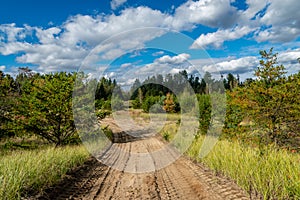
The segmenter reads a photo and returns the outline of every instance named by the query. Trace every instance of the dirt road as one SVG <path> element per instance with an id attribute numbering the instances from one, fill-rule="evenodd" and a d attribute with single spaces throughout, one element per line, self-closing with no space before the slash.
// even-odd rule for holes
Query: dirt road
<path id="1" fill-rule="evenodd" d="M 94 158 L 90 160 L 73 172 L 68 175 L 68 177 L 55 187 L 47 190 L 45 194 L 37 199 L 97 199 L 101 200 L 110 199 L 167 199 L 182 199 L 186 200 L 207 199 L 249 199 L 246 193 L 230 180 L 215 175 L 209 170 L 200 165 L 193 162 L 184 156 L 180 156 L 176 161 L 165 167 L 160 169 L 154 169 L 159 163 L 168 161 L 168 157 L 174 156 L 172 152 L 168 155 L 157 156 L 151 160 L 147 157 L 143 158 L 144 162 L 142 164 L 139 155 L 149 155 L 166 144 L 158 136 L 153 136 L 145 139 L 122 143 L 113 143 L 104 155 L 100 158 L 105 162 L 111 162 L 115 167 L 109 167 L 99 162 Z M 138 173 L 146 169 L 149 172 Z M 144 160 L 148 158 L 148 163 Z M 133 172 L 137 173 L 128 173 L 128 171 Z M 114 129 L 114 125 L 110 126 Z M 116 170 L 121 168 L 123 170 Z"/>

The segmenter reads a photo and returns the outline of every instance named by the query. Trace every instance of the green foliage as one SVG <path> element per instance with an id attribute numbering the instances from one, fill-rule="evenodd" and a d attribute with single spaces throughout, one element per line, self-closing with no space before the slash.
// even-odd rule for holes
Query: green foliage
<path id="1" fill-rule="evenodd" d="M 95 108 L 98 109 L 102 109 L 103 104 L 104 106 L 105 100 L 103 99 L 96 99 L 95 102 Z"/>
<path id="2" fill-rule="evenodd" d="M 105 110 L 111 110 L 111 101 L 109 100 L 105 100 L 107 101 L 104 101 L 101 108 Z"/>
<path id="3" fill-rule="evenodd" d="M 75 126 L 73 118 L 72 105 L 72 99 L 73 85 L 75 78 L 75 74 L 69 74 L 62 72 L 61 73 L 49 74 L 38 76 L 28 80 L 23 84 L 22 93 L 15 108 L 15 124 L 17 129 L 22 129 L 29 133 L 32 133 L 39 136 L 56 145 L 61 145 L 76 141 L 80 141 L 75 130 Z"/>
<path id="4" fill-rule="evenodd" d="M 114 96 L 111 100 L 111 108 L 113 111 L 122 110 L 124 108 L 124 104 L 122 100 L 117 96 Z"/>
<path id="5" fill-rule="evenodd" d="M 200 95 L 197 95 L 199 106 L 199 127 L 201 134 L 206 134 L 210 124 L 211 120 L 211 115 L 212 107 L 211 102 L 210 95 L 204 94 Z"/>
<path id="6" fill-rule="evenodd" d="M 277 54 L 273 54 L 272 49 L 269 52 L 261 51 L 262 60 L 260 61 L 260 65 L 255 72 L 258 79 L 235 89 L 229 94 L 229 111 L 227 114 L 227 127 L 237 126 L 238 123 L 248 117 L 253 123 L 256 130 L 260 132 L 260 145 L 274 143 L 280 146 L 286 146 L 288 142 L 289 138 L 299 136 L 299 129 L 300 116 L 295 113 L 300 113 L 300 101 L 297 97 L 300 91 L 299 82 L 299 75 L 294 75 L 287 77 L 284 76 L 285 72 L 284 66 L 277 63 Z"/>
<path id="7" fill-rule="evenodd" d="M 1 70 L 0 73 L 0 138 L 6 137 L 7 136 L 11 136 L 16 135 L 11 130 L 9 124 L 11 121 L 12 109 L 15 104 L 16 91 L 16 87 L 14 79 L 9 75 L 5 75 Z"/>
<path id="8" fill-rule="evenodd" d="M 188 76 L 187 72 L 184 70 L 176 74 L 167 74 L 164 78 L 160 73 L 156 76 L 149 77 L 141 83 L 140 79 L 136 79 L 133 85 L 130 90 L 131 96 L 130 100 L 137 100 L 141 104 L 144 97 L 149 96 L 162 96 L 168 93 L 172 93 L 171 89 L 177 92 L 175 93 L 182 93 L 188 84 L 190 85 L 195 92 L 200 94 L 208 92 L 206 91 L 207 85 L 204 79 L 201 79 L 192 75 Z"/>
<path id="9" fill-rule="evenodd" d="M 111 114 L 111 111 L 109 110 L 103 110 L 101 109 L 96 111 L 96 115 L 99 119 L 103 119 L 107 116 Z"/>
<path id="10" fill-rule="evenodd" d="M 252 196 L 253 199 L 300 199 L 300 178 L 299 174 L 300 168 L 299 161 L 300 157 L 299 154 L 292 153 L 285 150 L 280 150 L 265 146 L 263 156 L 261 153 L 261 149 L 250 147 L 246 147 L 242 144 L 236 141 L 231 142 L 224 140 L 218 141 L 211 152 L 205 158 L 199 158 L 199 151 L 204 140 L 204 136 L 200 135 L 197 141 L 194 142 L 188 151 L 187 155 L 207 165 L 211 169 L 215 170 L 217 173 L 221 173 L 235 180 L 237 184 L 244 188 L 247 192 L 260 194 L 262 196 Z"/>
<path id="11" fill-rule="evenodd" d="M 105 126 L 107 127 L 103 127 L 101 128 L 106 137 L 111 141 L 113 141 L 113 136 L 114 138 L 112 130 L 108 127 L 110 126 Z"/>
<path id="12" fill-rule="evenodd" d="M 139 100 L 137 99 L 133 99 L 135 100 L 131 100 L 131 104 L 133 109 L 140 109 L 141 108 L 141 104 Z"/>
<path id="13" fill-rule="evenodd" d="M 170 136 L 169 132 L 165 131 L 164 131 L 162 135 L 165 140 L 168 141 L 170 140 Z"/>
<path id="14" fill-rule="evenodd" d="M 148 113 L 149 112 L 151 107 L 156 104 L 160 104 L 161 102 L 161 97 L 159 96 L 150 96 L 146 97 L 143 101 L 142 106 L 143 111 Z"/>
<path id="15" fill-rule="evenodd" d="M 117 85 L 115 79 L 113 82 L 111 79 L 107 79 L 104 77 L 103 76 L 97 84 L 95 94 L 95 99 L 98 100 L 102 99 L 105 100 L 110 100 L 113 92 L 115 88 Z"/>
<path id="16" fill-rule="evenodd" d="M 198 104 L 197 97 L 195 95 L 191 94 L 190 93 L 188 90 L 186 90 L 181 94 L 179 95 L 180 107 L 181 114 L 182 113 L 190 113 L 196 110 L 197 102 Z"/>
<path id="17" fill-rule="evenodd" d="M 0 199 L 23 199 L 28 191 L 40 191 L 58 182 L 68 171 L 76 166 L 81 165 L 89 156 L 89 154 L 83 146 L 67 146 L 67 147 L 39 149 L 27 151 L 15 151 L 1 157 L 0 168 Z"/>
<path id="18" fill-rule="evenodd" d="M 224 85 L 225 89 L 232 91 L 232 89 L 233 89 L 238 86 L 239 82 L 239 80 L 234 77 L 233 74 L 229 73 L 227 76 L 227 81 L 225 78 L 224 81 Z"/>
<path id="19" fill-rule="evenodd" d="M 238 104 L 234 102 L 235 96 L 235 91 L 237 91 L 237 89 L 236 88 L 234 92 L 232 92 L 228 90 L 226 93 L 227 102 L 226 105 L 226 115 L 224 125 L 223 133 L 223 137 L 227 138 L 228 139 L 238 139 L 236 138 L 242 139 L 241 137 L 245 132 L 245 127 L 241 126 L 240 125 L 240 124 L 246 116 L 246 114 L 242 107 Z"/>

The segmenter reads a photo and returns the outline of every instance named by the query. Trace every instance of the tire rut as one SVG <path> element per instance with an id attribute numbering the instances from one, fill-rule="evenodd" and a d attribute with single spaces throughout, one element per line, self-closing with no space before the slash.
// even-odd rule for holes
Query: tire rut
<path id="1" fill-rule="evenodd" d="M 195 200 L 199 199 L 212 200 L 224 199 L 235 200 L 245 200 L 250 199 L 246 192 L 241 189 L 232 181 L 224 177 L 218 176 L 200 164 L 195 163 L 184 156 L 178 156 L 178 152 L 171 147 L 167 146 L 157 135 L 141 140 L 133 141 L 125 143 L 114 143 L 108 148 L 104 154 L 97 156 L 102 163 L 98 161 L 93 157 L 83 165 L 71 173 L 60 183 L 53 187 L 48 189 L 42 194 L 29 199 L 92 199 L 97 200 L 116 199 L 121 200 L 134 199 L 176 199 Z M 105 163 L 112 167 L 101 164 Z M 174 162 L 170 163 L 167 162 L 174 160 Z M 166 162 L 169 165 L 165 166 Z M 144 170 L 145 172 L 139 173 Z"/>

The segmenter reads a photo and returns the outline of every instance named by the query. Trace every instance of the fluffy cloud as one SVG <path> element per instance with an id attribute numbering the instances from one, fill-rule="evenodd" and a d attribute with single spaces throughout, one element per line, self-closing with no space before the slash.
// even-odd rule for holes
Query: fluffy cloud
<path id="1" fill-rule="evenodd" d="M 64 34 L 61 36 L 63 41 L 68 44 L 75 44 L 81 41 L 83 41 L 91 46 L 98 44 L 104 40 L 114 35 L 126 32 L 126 31 L 144 27 L 167 27 L 168 15 L 156 10 L 153 10 L 147 7 L 138 7 L 136 8 L 129 8 L 122 11 L 120 15 L 115 15 L 103 16 L 101 15 L 94 17 L 86 15 L 77 15 L 70 18 L 64 25 Z"/>
<path id="2" fill-rule="evenodd" d="M 288 74 L 291 74 L 296 73 L 300 71 L 300 64 L 298 60 L 300 57 L 300 48 L 297 49 L 291 50 L 290 50 L 283 52 L 279 53 L 278 56 L 278 61 L 279 63 L 284 65 Z"/>
<path id="3" fill-rule="evenodd" d="M 60 70 L 73 70 L 79 67 L 81 63 L 83 58 L 89 53 L 83 50 L 84 49 L 79 49 L 59 46 L 54 44 L 45 44 L 43 45 L 34 45 L 32 49 L 29 50 L 24 54 L 18 57 L 17 56 L 17 61 L 21 63 L 32 63 L 37 65 L 41 71 L 48 72 Z"/>
<path id="4" fill-rule="evenodd" d="M 4 71 L 6 67 L 7 66 L 1 65 L 0 67 L 0 71 Z"/>
<path id="5" fill-rule="evenodd" d="M 24 39 L 29 32 L 31 31 L 31 27 L 26 25 L 27 26 L 21 27 L 16 27 L 16 24 L 14 23 L 10 23 L 12 24 L 4 24 L 0 25 L 0 33 L 2 32 L 4 36 L 5 37 L 2 37 L 0 41 L 5 42 L 14 42 L 20 39 Z"/>
<path id="6" fill-rule="evenodd" d="M 195 61 L 191 60 L 191 63 L 196 64 L 197 62 L 197 64 L 201 63 L 203 67 L 201 70 L 219 74 L 220 73 L 229 73 L 238 74 L 242 75 L 241 78 L 247 78 L 252 77 L 255 69 L 259 66 L 259 62 L 260 58 L 252 56 L 245 56 L 247 57 L 235 58 L 221 58 L 213 59 L 209 61 L 205 59 L 203 60 L 197 60 Z M 296 73 L 300 70 L 300 65 L 297 59 L 300 58 L 300 48 L 281 52 L 278 55 L 278 62 L 279 64 L 283 64 L 286 68 L 288 73 Z M 213 60 L 214 64 L 211 63 Z"/>
<path id="7" fill-rule="evenodd" d="M 300 1 L 296 0 L 288 0 L 284 2 L 277 0 L 270 1 L 266 0 L 261 1 L 257 0 L 246 0 L 247 9 L 243 11 L 241 10 L 237 11 L 232 8 L 227 6 L 223 14 L 223 18 L 218 18 L 229 22 L 227 23 L 221 21 L 223 20 L 218 21 L 222 24 L 217 24 L 217 26 L 213 26 L 213 24 L 208 24 L 204 22 L 196 21 L 203 25 L 220 28 L 215 32 L 205 34 L 201 34 L 192 47 L 193 48 L 199 48 L 202 46 L 209 48 L 218 48 L 222 47 L 224 41 L 236 40 L 250 33 L 253 33 L 253 39 L 259 42 L 271 41 L 272 42 L 286 42 L 291 41 L 299 37 L 300 33 L 300 13 L 297 11 L 300 5 Z M 220 1 L 218 6 L 213 6 L 213 8 L 217 10 L 221 5 L 225 5 L 224 1 Z M 200 1 L 204 4 L 209 4 L 210 1 Z M 226 16 L 226 9 L 231 15 Z M 191 16 L 193 12 L 185 14 Z M 234 20 L 229 16 L 234 16 L 235 20 Z M 197 42 L 200 46 L 196 46 Z M 191 18 L 189 21 L 193 21 Z M 190 4 L 195 4 L 191 2 Z"/>
<path id="8" fill-rule="evenodd" d="M 165 33 L 164 31 L 158 32 L 154 30 L 146 29 L 142 27 L 158 27 L 170 29 L 183 30 L 191 30 L 199 25 L 218 28 L 216 32 L 201 34 L 191 47 L 196 48 L 202 47 L 209 48 L 220 48 L 225 41 L 230 41 L 238 39 L 248 35 L 259 42 L 270 41 L 290 41 L 300 36 L 300 12 L 298 12 L 300 1 L 296 0 L 288 0 L 284 2 L 277 0 L 270 1 L 268 0 L 246 0 L 247 7 L 246 10 L 237 10 L 237 8 L 231 5 L 232 0 L 203 0 L 195 1 L 189 0 L 174 10 L 174 14 L 166 13 L 146 7 L 142 6 L 134 8 L 127 8 L 121 11 L 119 15 L 114 14 L 106 15 L 101 14 L 96 16 L 82 15 L 75 15 L 66 20 L 61 26 L 48 28 L 32 27 L 26 25 L 22 27 L 17 27 L 16 24 L 6 24 L 0 25 L 0 53 L 4 55 L 17 54 L 21 54 L 17 58 L 17 62 L 28 63 L 39 66 L 40 71 L 55 70 L 60 70 L 63 68 L 72 67 L 76 69 L 80 66 L 81 62 L 96 45 L 102 43 L 103 45 L 97 49 L 101 56 L 90 57 L 91 61 L 99 59 L 113 59 L 130 50 L 143 47 L 145 43 Z M 170 57 L 166 56 L 158 59 L 155 64 L 166 64 L 180 62 L 183 57 Z M 116 8 L 126 2 L 126 0 L 112 0 L 111 3 L 112 8 Z M 120 34 L 109 42 L 105 41 L 112 36 Z M 131 34 L 134 32 L 125 32 L 134 29 L 136 30 L 136 34 Z"/>
<path id="9" fill-rule="evenodd" d="M 2 55 L 6 55 L 15 54 L 20 52 L 33 51 L 33 45 L 30 44 L 26 42 L 12 42 L 8 43 L 0 42 L 0 52 Z"/>
<path id="10" fill-rule="evenodd" d="M 247 8 L 246 10 L 240 12 L 239 18 L 240 17 L 239 21 L 242 19 L 245 23 L 249 23 L 249 20 L 252 19 L 256 19 L 261 17 L 262 14 L 263 16 L 263 10 L 267 8 L 270 2 L 270 0 L 246 0 Z"/>
<path id="11" fill-rule="evenodd" d="M 276 0 L 272 0 L 265 13 L 260 20 L 261 24 L 271 27 L 267 29 L 258 34 L 257 39 L 259 41 L 266 41 L 268 40 L 276 42 L 283 42 L 290 41 L 297 38 L 300 33 L 300 14 L 299 9 L 300 5 L 300 1 L 296 0 L 288 0 L 284 1 Z"/>
<path id="12" fill-rule="evenodd" d="M 274 26 L 276 27 L 269 28 L 265 30 L 258 32 L 256 36 L 255 37 L 256 41 L 261 42 L 269 41 L 274 42 L 287 42 L 297 38 L 300 34 L 300 28 L 291 27 L 285 26 L 279 27 L 281 26 Z"/>
<path id="13" fill-rule="evenodd" d="M 237 16 L 238 12 L 237 12 L 236 8 L 230 5 L 231 0 L 206 0 L 192 1 L 190 0 L 185 3 L 176 9 L 173 22 L 173 27 L 179 30 L 192 28 L 196 24 L 200 24 L 211 27 L 229 27 L 236 23 Z"/>
<path id="14" fill-rule="evenodd" d="M 133 63 L 125 63 L 121 65 L 120 68 L 127 68 L 133 65 L 131 64 Z"/>
<path id="15" fill-rule="evenodd" d="M 298 60 L 300 57 L 300 48 L 293 50 L 289 50 L 285 52 L 280 53 L 278 56 L 278 61 L 282 63 L 298 63 L 298 62 L 297 58 Z"/>
<path id="16" fill-rule="evenodd" d="M 219 62 L 215 64 L 203 66 L 203 70 L 206 71 L 213 73 L 237 73 L 241 74 L 247 72 L 253 71 L 254 68 L 258 66 L 259 62 L 259 61 L 256 57 L 250 56 L 246 57 L 244 57 L 236 59 L 231 59 L 233 60 Z"/>
<path id="17" fill-rule="evenodd" d="M 189 56 L 191 55 L 184 53 L 174 56 L 172 56 L 172 57 L 168 55 L 163 56 L 159 58 L 154 61 L 155 63 L 164 64 L 172 64 L 179 65 L 184 63 L 188 61 L 187 60 L 191 57 Z"/>
<path id="18" fill-rule="evenodd" d="M 151 77 L 156 75 L 159 74 L 165 75 L 169 73 L 176 73 L 185 69 L 189 70 L 187 72 L 191 72 L 195 69 L 192 69 L 191 65 L 188 61 L 191 55 L 184 53 L 181 54 L 173 56 L 166 55 L 156 59 L 151 63 L 139 66 L 137 66 L 132 63 L 126 63 L 122 64 L 120 68 L 115 70 L 113 76 L 112 75 L 111 77 L 109 73 L 106 74 L 113 79 L 116 79 L 118 83 L 119 83 L 123 86 L 128 86 L 133 83 L 136 78 L 139 78 L 140 80 L 144 80 L 148 77 Z"/>
<path id="19" fill-rule="evenodd" d="M 197 38 L 191 47 L 191 48 L 195 49 L 200 48 L 204 48 L 211 47 L 218 48 L 222 47 L 222 46 L 225 40 L 226 41 L 235 40 L 240 38 L 248 34 L 254 30 L 255 29 L 245 26 L 243 27 L 235 27 L 234 29 L 218 30 L 217 32 L 205 34 L 201 34 L 199 38 Z"/>
<path id="20" fill-rule="evenodd" d="M 36 35 L 39 40 L 40 43 L 47 44 L 56 43 L 59 39 L 59 37 L 54 35 L 58 35 L 61 31 L 61 29 L 57 27 L 51 27 L 53 28 L 45 29 L 46 30 L 39 28 L 35 28 L 36 32 Z"/>
<path id="21" fill-rule="evenodd" d="M 115 10 L 116 9 L 127 1 L 128 0 L 112 0 L 110 4 L 112 9 Z"/>
<path id="22" fill-rule="evenodd" d="M 160 56 L 164 54 L 164 51 L 160 51 L 153 53 L 152 56 Z"/>
<path id="23" fill-rule="evenodd" d="M 19 28 L 14 24 L 4 25 L 0 25 L 0 34 L 6 37 L 1 37 L 0 46 L 0 53 L 6 55 L 22 53 L 16 60 L 23 63 L 30 63 L 39 66 L 40 71 L 59 70 L 71 68 L 76 69 L 80 66 L 81 62 L 88 54 L 91 49 L 113 35 L 119 35 L 114 38 L 114 41 L 110 40 L 109 42 L 103 43 L 102 50 L 103 53 L 101 59 L 114 59 L 130 49 L 141 48 L 145 42 L 163 34 L 164 31 L 145 29 L 141 29 L 141 27 L 167 27 L 167 22 L 163 22 L 168 19 L 168 15 L 164 14 L 159 11 L 144 7 L 139 7 L 135 8 L 130 8 L 122 11 L 120 15 L 110 15 L 106 16 L 100 15 L 94 17 L 86 15 L 78 15 L 71 17 L 60 27 L 54 27 L 45 29 L 27 26 Z M 26 36 L 35 37 L 39 40 L 32 44 L 26 41 Z M 126 31 L 136 29 L 135 33 Z"/>

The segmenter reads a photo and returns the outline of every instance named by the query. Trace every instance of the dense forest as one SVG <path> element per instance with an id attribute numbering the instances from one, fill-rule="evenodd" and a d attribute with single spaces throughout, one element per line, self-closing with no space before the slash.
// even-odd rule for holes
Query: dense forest
<path id="1" fill-rule="evenodd" d="M 215 92 L 226 93 L 227 102 L 225 122 L 222 137 L 234 140 L 241 140 L 247 143 L 258 145 L 272 144 L 280 148 L 286 148 L 299 151 L 300 137 L 300 104 L 298 96 L 300 88 L 300 72 L 290 75 L 286 75 L 285 67 L 277 62 L 277 55 L 271 51 L 260 51 L 261 57 L 260 65 L 255 71 L 255 79 L 249 78 L 242 82 L 238 75 L 228 74 L 217 80 L 213 79 L 211 74 L 206 72 L 202 78 L 189 74 L 184 70 L 176 74 L 159 75 L 150 77 L 143 81 L 137 79 L 129 91 L 122 91 L 116 81 L 103 77 L 96 81 L 95 100 L 96 115 L 101 118 L 111 112 L 112 103 L 119 109 L 124 108 L 123 101 L 130 101 L 130 105 L 135 109 L 141 109 L 148 113 L 150 108 L 157 112 L 178 113 L 183 112 L 177 99 L 177 94 L 184 93 L 185 84 L 190 85 L 197 97 L 199 106 L 199 134 L 205 134 L 209 126 L 211 117 L 211 108 L 210 95 Z M 72 95 L 77 73 L 71 73 L 61 72 L 46 74 L 33 73 L 29 68 L 19 68 L 19 74 L 14 78 L 0 71 L 0 139 L 16 137 L 25 138 L 34 135 L 47 142 L 59 145 L 74 143 L 81 143 L 75 128 L 72 110 Z M 118 94 L 116 98 L 112 98 L 113 93 Z M 158 108 L 152 108 L 154 104 Z"/>

